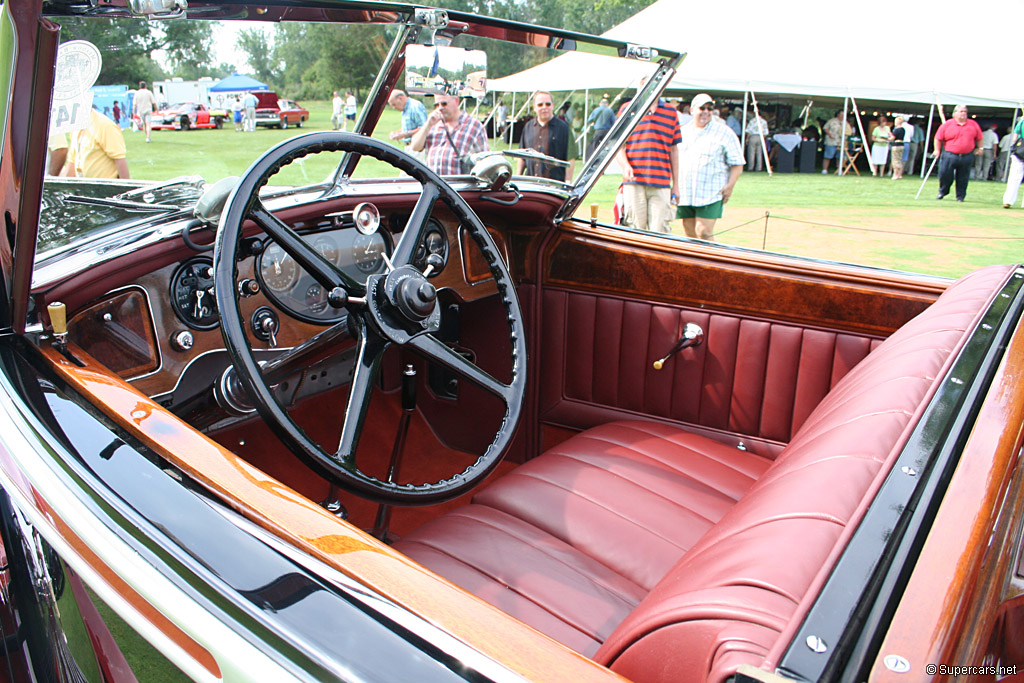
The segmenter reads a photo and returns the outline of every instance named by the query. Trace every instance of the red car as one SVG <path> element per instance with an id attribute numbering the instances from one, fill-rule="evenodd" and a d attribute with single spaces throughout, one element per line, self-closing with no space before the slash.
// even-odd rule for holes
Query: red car
<path id="1" fill-rule="evenodd" d="M 252 93 L 257 96 L 256 121 L 257 126 L 277 127 L 283 129 L 293 125 L 301 128 L 303 124 L 309 117 L 309 112 L 292 100 L 284 99 L 279 99 L 274 91 L 264 91 Z"/>
<path id="2" fill-rule="evenodd" d="M 223 112 L 210 110 L 207 106 L 199 103 L 186 102 L 174 104 L 153 113 L 151 120 L 153 129 L 163 129 L 186 130 L 193 128 L 222 128 L 225 116 Z"/>

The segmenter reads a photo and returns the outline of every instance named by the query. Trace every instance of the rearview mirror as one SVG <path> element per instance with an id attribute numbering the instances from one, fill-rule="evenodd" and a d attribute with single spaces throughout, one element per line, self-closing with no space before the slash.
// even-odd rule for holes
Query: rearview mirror
<path id="1" fill-rule="evenodd" d="M 482 50 L 472 50 L 448 46 L 409 45 L 406 52 L 405 89 L 408 94 L 431 95 L 449 95 L 480 98 L 486 93 L 486 84 L 487 56 Z"/>

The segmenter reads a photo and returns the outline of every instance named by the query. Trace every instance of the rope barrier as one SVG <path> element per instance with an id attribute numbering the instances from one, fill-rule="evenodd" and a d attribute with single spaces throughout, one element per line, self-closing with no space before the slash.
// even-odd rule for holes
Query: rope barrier
<path id="1" fill-rule="evenodd" d="M 777 215 L 766 211 L 764 215 L 743 223 L 713 233 L 713 238 L 764 219 L 766 231 L 768 219 L 774 219 L 809 225 L 861 232 L 929 238 L 978 241 L 1024 241 L 1024 236 L 1016 237 L 960 235 L 921 233 L 873 228 L 856 227 L 837 224 L 833 224 L 786 217 Z"/>

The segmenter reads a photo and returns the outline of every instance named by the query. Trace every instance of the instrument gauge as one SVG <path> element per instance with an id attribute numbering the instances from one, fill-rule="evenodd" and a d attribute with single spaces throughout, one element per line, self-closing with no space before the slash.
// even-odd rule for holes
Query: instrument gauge
<path id="1" fill-rule="evenodd" d="M 322 288 L 319 284 L 314 283 L 308 287 L 305 293 L 305 303 L 307 310 L 315 315 L 319 315 L 327 309 L 328 303 L 327 297 Z"/>
<path id="2" fill-rule="evenodd" d="M 386 247 L 386 240 L 380 233 L 374 233 L 369 235 L 358 234 L 353 238 L 352 247 L 352 262 L 361 272 L 369 274 L 380 272 L 384 266 L 384 258 Z"/>
<path id="3" fill-rule="evenodd" d="M 219 320 L 214 291 L 213 267 L 212 260 L 206 257 L 198 257 L 189 260 L 179 266 L 172 276 L 170 287 L 171 301 L 174 312 L 180 320 L 193 329 L 206 330 L 215 328 L 218 324 Z"/>
<path id="4" fill-rule="evenodd" d="M 313 247 L 323 258 L 334 265 L 338 265 L 339 261 L 339 255 L 337 246 L 334 240 L 330 237 L 326 235 L 320 235 L 313 240 Z"/>
<path id="5" fill-rule="evenodd" d="M 421 271 L 425 269 L 427 260 L 432 254 L 441 257 L 441 266 L 436 268 L 430 273 L 430 277 L 434 277 L 443 270 L 448 258 L 448 241 L 446 235 L 440 225 L 431 222 L 426 230 L 421 243 L 417 248 L 411 263 Z"/>
<path id="6" fill-rule="evenodd" d="M 276 293 L 285 293 L 295 285 L 299 275 L 299 265 L 278 244 L 271 244 L 261 255 L 259 269 L 260 275 L 267 289 Z"/>

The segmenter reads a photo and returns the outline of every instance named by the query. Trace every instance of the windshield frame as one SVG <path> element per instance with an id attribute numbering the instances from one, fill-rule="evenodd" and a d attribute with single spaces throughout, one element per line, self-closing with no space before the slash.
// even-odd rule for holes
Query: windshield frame
<path id="1" fill-rule="evenodd" d="M 461 35 L 498 39 L 535 47 L 541 46 L 560 50 L 563 54 L 574 51 L 650 62 L 657 67 L 634 99 L 620 115 L 609 134 L 594 149 L 575 182 L 569 183 L 539 179 L 542 184 L 556 187 L 568 197 L 555 218 L 561 220 L 572 215 L 612 160 L 615 152 L 639 121 L 641 115 L 668 85 L 686 54 L 587 34 L 499 19 L 481 17 L 461 12 L 387 3 L 390 9 L 412 9 L 411 14 L 406 14 L 403 30 L 397 35 L 370 91 L 354 129 L 357 134 L 371 135 L 404 71 L 407 45 L 415 44 L 425 33 L 429 44 L 444 44 Z M 334 174 L 332 192 L 338 192 L 351 182 L 359 156 L 347 152 Z M 656 57 L 658 61 L 641 59 L 645 53 Z M 432 17 L 436 19 L 434 26 L 429 24 Z"/>

